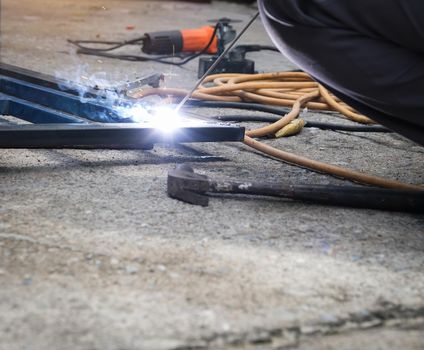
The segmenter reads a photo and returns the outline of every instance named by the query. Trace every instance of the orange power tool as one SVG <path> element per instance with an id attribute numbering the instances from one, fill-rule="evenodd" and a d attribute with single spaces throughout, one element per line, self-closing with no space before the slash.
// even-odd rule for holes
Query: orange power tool
<path id="1" fill-rule="evenodd" d="M 159 55 L 173 54 L 183 52 L 198 52 L 204 50 L 207 46 L 206 53 L 215 54 L 218 52 L 218 39 L 217 32 L 213 26 L 205 26 L 200 28 L 180 30 L 145 33 L 142 51 L 145 53 Z"/>
<path id="2" fill-rule="evenodd" d="M 121 42 L 113 41 L 87 40 L 67 40 L 79 48 L 78 53 L 125 59 L 136 60 L 144 61 L 158 59 L 148 57 L 123 55 L 115 55 L 108 52 L 119 49 L 127 45 L 141 45 L 143 52 L 150 55 L 164 55 L 173 56 L 182 53 L 196 53 L 196 55 L 205 53 L 214 55 L 222 53 L 225 49 L 225 45 L 233 40 L 236 36 L 236 32 L 231 23 L 240 21 L 227 18 L 223 18 L 216 20 L 210 20 L 214 25 L 205 26 L 195 29 L 176 30 L 145 33 L 142 37 L 135 38 L 130 40 Z M 107 45 L 102 47 L 96 46 L 94 47 L 86 46 L 87 44 L 98 45 Z M 170 63 L 163 60 L 162 63 Z M 162 56 L 159 60 L 164 58 Z"/>
<path id="3" fill-rule="evenodd" d="M 199 52 L 203 51 L 210 54 L 216 54 L 223 51 L 226 44 L 232 41 L 236 35 L 236 31 L 230 24 L 239 21 L 226 18 L 212 20 L 208 21 L 216 24 L 213 26 L 205 26 L 195 29 L 191 29 L 168 31 L 145 33 L 143 40 L 143 46 L 142 51 L 147 54 L 154 54 L 158 55 L 175 54 L 181 52 Z"/>

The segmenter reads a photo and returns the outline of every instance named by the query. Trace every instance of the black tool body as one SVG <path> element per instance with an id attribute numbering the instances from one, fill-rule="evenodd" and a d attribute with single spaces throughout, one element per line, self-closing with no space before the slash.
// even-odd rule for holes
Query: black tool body
<path id="1" fill-rule="evenodd" d="M 248 182 L 221 182 L 211 181 L 209 192 L 214 193 L 225 193 L 269 196 L 304 201 L 308 201 L 323 204 L 349 207 L 375 209 L 393 211 L 424 212 L 424 192 L 389 189 L 352 186 L 310 185 L 282 185 Z"/>

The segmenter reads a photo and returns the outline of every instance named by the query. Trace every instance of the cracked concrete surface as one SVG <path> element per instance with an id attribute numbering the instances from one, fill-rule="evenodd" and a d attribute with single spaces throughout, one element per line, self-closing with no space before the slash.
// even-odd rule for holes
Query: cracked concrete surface
<path id="1" fill-rule="evenodd" d="M 167 198 L 165 188 L 167 170 L 179 163 L 188 162 L 201 172 L 221 178 L 257 178 L 294 183 L 342 184 L 341 180 L 283 164 L 252 152 L 239 143 L 188 145 L 176 148 L 160 144 L 150 151 L 0 150 L 0 349 L 254 349 L 386 349 L 391 348 L 420 349 L 424 348 L 424 216 L 330 207 L 266 199 L 214 197 L 207 208 L 194 207 Z M 158 71 L 166 73 L 168 86 L 190 86 L 196 79 L 196 63 L 181 69 L 146 63 L 131 63 L 74 56 L 65 40 L 70 38 L 124 39 L 148 31 L 203 25 L 208 19 L 226 16 L 245 20 L 256 10 L 248 6 L 218 2 L 207 5 L 162 1 L 106 0 L 102 1 L 1 0 L 2 61 L 70 79 L 101 72 L 111 83 Z M 353 134 L 307 129 L 294 138 L 275 141 L 276 146 L 316 159 L 412 183 L 423 184 L 423 148 L 395 135 L 375 134 Z M 292 67 L 284 58 L 272 53 L 252 54 L 260 71 L 280 70 Z M 245 38 L 244 43 L 270 42 L 258 21 Z M 307 112 L 305 119 L 335 121 L 335 116 Z M 237 112 L 203 110 L 199 112 L 212 115 Z M 137 33 L 125 30 L 128 24 L 136 26 Z"/>

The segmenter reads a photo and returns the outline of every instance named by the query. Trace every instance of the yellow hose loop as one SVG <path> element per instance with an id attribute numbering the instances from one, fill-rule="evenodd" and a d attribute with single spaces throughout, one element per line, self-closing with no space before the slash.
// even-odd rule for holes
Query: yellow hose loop
<path id="1" fill-rule="evenodd" d="M 273 72 L 271 73 L 257 74 L 247 75 L 233 76 L 231 80 L 232 83 L 240 83 L 248 81 L 266 80 L 279 81 L 289 78 L 296 78 L 300 80 L 304 79 L 308 81 L 314 81 L 307 73 L 301 72 Z"/>
<path id="2" fill-rule="evenodd" d="M 369 118 L 367 117 L 354 112 L 346 108 L 336 101 L 322 85 L 319 85 L 319 90 L 321 95 L 329 105 L 339 112 L 344 115 L 348 118 L 359 123 L 368 124 L 374 124 L 375 122 Z"/>
<path id="3" fill-rule="evenodd" d="M 290 100 L 278 98 L 274 98 L 260 95 L 253 93 L 242 91 L 237 92 L 237 97 L 238 96 L 244 101 L 251 101 L 256 103 L 272 105 L 286 107 L 292 107 L 295 101 L 296 100 Z M 316 110 L 324 110 L 322 109 L 328 110 L 328 106 L 325 104 L 313 102 L 307 102 L 305 107 Z"/>
<path id="4" fill-rule="evenodd" d="M 252 76 L 251 74 L 247 74 L 229 73 L 226 73 L 222 74 L 215 74 L 207 76 L 204 80 L 203 83 L 207 83 L 212 81 L 216 79 L 226 79 L 228 80 L 235 77 L 246 76 Z"/>
<path id="5" fill-rule="evenodd" d="M 217 78 L 213 80 L 213 84 L 216 86 L 221 86 L 228 83 L 229 78 Z M 203 85 L 200 86 L 203 87 Z"/>
<path id="6" fill-rule="evenodd" d="M 231 84 L 226 84 L 222 86 L 219 86 L 203 88 L 198 89 L 198 91 L 210 94 L 222 94 L 223 92 L 227 92 L 241 90 L 257 89 L 266 88 L 284 88 L 288 87 L 301 88 L 305 88 L 318 87 L 318 84 L 314 82 L 243 82 L 245 83 Z"/>
<path id="7" fill-rule="evenodd" d="M 255 93 L 260 95 L 278 98 L 289 99 L 293 100 L 294 101 L 298 99 L 300 97 L 306 93 L 300 92 L 287 92 L 281 91 L 277 89 L 257 89 L 259 90 L 255 90 Z"/>
<path id="8" fill-rule="evenodd" d="M 168 97 L 166 96 L 180 97 L 182 98 L 188 94 L 188 91 L 184 89 L 172 88 L 152 88 L 148 89 L 145 89 L 133 91 L 127 96 L 134 99 L 140 99 L 144 98 L 148 96 L 159 96 Z M 206 94 L 198 92 L 194 92 L 192 96 L 193 98 L 201 100 L 219 101 L 224 102 L 242 102 L 242 98 L 235 96 L 219 96 Z"/>
<path id="9" fill-rule="evenodd" d="M 292 121 L 274 134 L 275 138 L 287 137 L 299 134 L 303 129 L 306 124 L 305 120 L 301 118 L 297 118 Z"/>
<path id="10" fill-rule="evenodd" d="M 246 131 L 246 135 L 250 137 L 259 137 L 266 136 L 270 134 L 274 134 L 288 124 L 293 120 L 298 117 L 302 106 L 304 104 L 312 99 L 316 98 L 320 92 L 316 91 L 305 95 L 295 101 L 293 105 L 292 110 L 278 121 L 264 127 L 252 130 Z"/>
<path id="11" fill-rule="evenodd" d="M 300 97 L 304 96 L 306 94 L 304 93 L 300 95 L 295 95 L 283 93 L 274 92 L 267 89 L 260 89 L 254 92 L 256 93 L 256 94 L 261 96 L 274 98 L 276 103 L 279 100 L 287 100 L 291 101 L 292 104 Z M 304 106 L 311 109 L 320 110 L 333 110 L 330 106 L 325 103 L 313 102 L 309 102 Z M 314 90 L 313 90 L 309 92 L 314 92 Z"/>

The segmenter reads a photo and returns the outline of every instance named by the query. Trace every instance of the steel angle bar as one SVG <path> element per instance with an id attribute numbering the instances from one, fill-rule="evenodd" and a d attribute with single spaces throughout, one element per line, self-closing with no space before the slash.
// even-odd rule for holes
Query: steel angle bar
<path id="1" fill-rule="evenodd" d="M 38 124 L 41 123 L 87 123 L 88 120 L 74 115 L 53 109 L 11 96 L 5 95 L 0 93 L 0 115 L 6 115 L 13 116 L 19 119 Z"/>
<path id="2" fill-rule="evenodd" d="M 125 97 L 126 91 L 148 85 L 152 87 L 159 87 L 160 83 L 164 79 L 164 75 L 160 73 L 153 74 L 128 82 L 116 87 L 101 87 L 97 86 L 91 87 L 67 80 L 15 66 L 3 63 L 0 63 L 0 75 L 16 79 L 41 86 L 73 94 L 78 96 L 81 95 L 81 91 L 85 91 L 85 96 L 90 97 L 98 97 L 104 95 L 101 93 L 105 90 L 109 92 L 115 92 L 122 97 Z"/>
<path id="3" fill-rule="evenodd" d="M 201 142 L 217 142 L 242 140 L 244 136 L 244 129 L 221 125 L 197 125 L 181 127 L 168 132 L 143 124 L 126 124 L 110 123 L 108 124 L 48 124 L 0 125 L 0 148 L 93 148 L 116 149 L 151 149 L 154 143 L 178 143 Z"/>
<path id="4" fill-rule="evenodd" d="M 0 76 L 0 92 L 7 96 L 18 98 L 18 99 L 34 103 L 40 106 L 44 106 L 51 109 L 85 118 L 97 122 L 110 122 L 122 120 L 116 113 L 107 106 L 100 103 L 96 103 L 89 101 L 82 101 L 80 97 L 74 95 L 69 93 L 56 90 L 13 78 Z M 28 115 L 26 121 L 34 122 Z"/>

